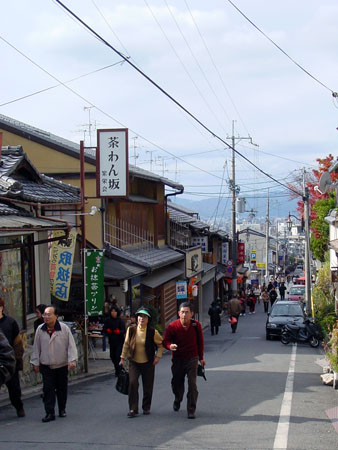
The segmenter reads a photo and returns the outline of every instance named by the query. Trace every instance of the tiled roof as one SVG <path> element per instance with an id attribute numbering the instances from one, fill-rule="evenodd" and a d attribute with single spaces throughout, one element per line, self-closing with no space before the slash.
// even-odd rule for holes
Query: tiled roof
<path id="1" fill-rule="evenodd" d="M 109 245 L 107 249 L 110 254 L 114 258 L 131 263 L 153 270 L 169 265 L 177 261 L 184 259 L 184 255 L 166 246 L 156 248 L 138 249 L 134 249 L 126 251 Z"/>
<path id="2" fill-rule="evenodd" d="M 0 202 L 0 214 L 1 216 L 8 215 L 17 216 L 21 216 L 32 217 L 33 215 L 28 211 L 23 208 L 17 207 L 19 206 L 10 205 Z"/>
<path id="3" fill-rule="evenodd" d="M 0 170 L 0 196 L 5 196 L 11 198 L 17 198 L 26 201 L 45 203 L 80 203 L 80 189 L 39 173 L 23 151 L 21 146 L 15 147 L 2 147 Z"/>
<path id="4" fill-rule="evenodd" d="M 4 115 L 0 114 L 0 128 L 22 136 L 34 142 L 40 143 L 77 158 L 79 158 L 80 152 L 80 145 L 69 140 L 19 121 Z M 129 169 L 130 175 L 141 178 L 156 181 L 178 190 L 183 190 L 183 186 L 180 184 L 136 166 L 129 165 Z M 94 165 L 96 164 L 96 159 L 95 150 L 91 149 L 85 149 L 85 155 L 86 161 Z"/>

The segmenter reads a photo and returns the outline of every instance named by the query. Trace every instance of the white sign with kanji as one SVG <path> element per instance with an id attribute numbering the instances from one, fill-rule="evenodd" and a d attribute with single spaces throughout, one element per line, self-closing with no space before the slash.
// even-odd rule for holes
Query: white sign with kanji
<path id="1" fill-rule="evenodd" d="M 96 160 L 97 172 L 97 195 L 100 197 L 124 197 L 128 196 L 129 175 L 128 164 L 128 129 L 102 129 L 97 131 L 97 156 Z"/>

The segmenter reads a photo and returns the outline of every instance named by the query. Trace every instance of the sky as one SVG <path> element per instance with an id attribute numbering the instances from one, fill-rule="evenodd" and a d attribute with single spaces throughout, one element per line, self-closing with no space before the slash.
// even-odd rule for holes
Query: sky
<path id="1" fill-rule="evenodd" d="M 275 0 L 271 2 L 260 0 L 122 0 L 65 0 L 64 4 L 195 117 L 198 123 L 145 78 L 118 54 L 94 36 L 53 0 L 13 0 L 2 6 L 0 39 L 1 65 L 0 113 L 76 142 L 85 139 L 86 146 L 95 146 L 97 128 L 129 128 L 129 162 L 185 185 L 185 198 L 196 200 L 229 196 L 229 181 L 232 177 L 232 152 L 222 140 L 230 144 L 234 129 L 235 149 L 263 171 L 284 184 L 299 176 L 303 167 L 309 172 L 318 166 L 316 159 L 332 154 L 337 156 L 338 99 L 333 99 L 332 92 L 338 91 L 338 28 L 336 23 L 338 4 L 336 0 Z M 249 206 L 254 206 L 255 197 L 266 197 L 268 192 L 272 202 L 288 202 L 289 192 L 236 154 L 236 183 L 240 188 L 240 195 L 250 199 Z M 278 45 L 279 49 L 256 28 Z M 245 18 L 234 5 L 249 19 Z"/>

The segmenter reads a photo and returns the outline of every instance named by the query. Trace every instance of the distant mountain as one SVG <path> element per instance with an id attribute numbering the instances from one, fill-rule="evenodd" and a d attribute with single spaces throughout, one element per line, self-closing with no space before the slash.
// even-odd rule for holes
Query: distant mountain
<path id="1" fill-rule="evenodd" d="M 215 217 L 216 210 L 218 218 L 230 219 L 231 213 L 231 199 L 223 199 L 218 203 L 218 198 L 209 198 L 201 200 L 194 200 L 188 199 L 183 196 L 176 196 L 174 202 L 192 210 L 200 214 L 201 219 L 207 219 L 211 217 Z M 270 200 L 270 217 L 288 218 L 287 217 L 289 213 L 294 214 L 296 213 L 297 204 L 297 200 L 290 200 L 286 198 L 280 198 L 274 199 L 273 196 Z M 250 211 L 252 208 L 256 209 L 255 216 L 257 218 L 266 216 L 267 204 L 267 199 L 258 199 L 246 197 L 246 211 Z M 239 215 L 239 217 L 245 219 L 249 213 L 247 212 Z"/>

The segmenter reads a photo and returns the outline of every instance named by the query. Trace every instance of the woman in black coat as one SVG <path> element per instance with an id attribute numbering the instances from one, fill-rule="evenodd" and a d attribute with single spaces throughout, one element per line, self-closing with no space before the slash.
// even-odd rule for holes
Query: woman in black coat
<path id="1" fill-rule="evenodd" d="M 215 301 L 213 301 L 209 309 L 208 314 L 210 317 L 210 322 L 211 334 L 214 335 L 214 333 L 218 334 L 218 330 L 220 325 L 221 325 L 221 321 L 220 317 L 221 311 L 220 307 L 217 305 Z"/>
<path id="2" fill-rule="evenodd" d="M 114 365 L 115 369 L 115 376 L 119 376 L 118 375 L 122 367 L 119 365 L 121 352 L 123 346 L 125 335 L 125 326 L 124 322 L 120 317 L 120 311 L 118 307 L 113 304 L 110 308 L 109 317 L 104 323 L 103 333 L 108 337 L 110 348 L 110 357 Z"/>

